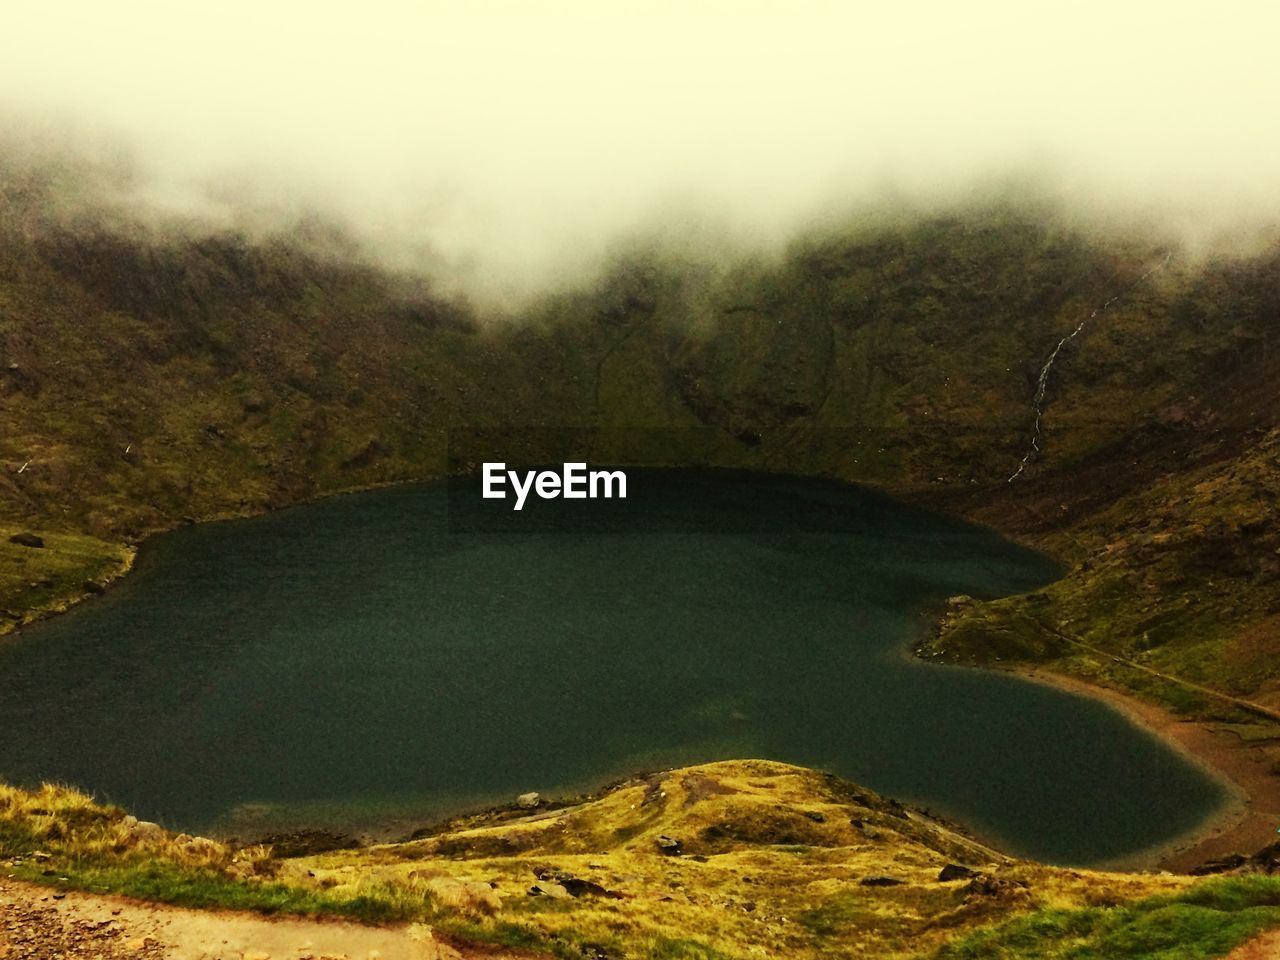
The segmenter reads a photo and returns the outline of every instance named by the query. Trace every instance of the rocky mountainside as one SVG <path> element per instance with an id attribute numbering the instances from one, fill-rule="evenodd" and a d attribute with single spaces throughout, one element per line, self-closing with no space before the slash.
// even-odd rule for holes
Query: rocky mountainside
<path id="1" fill-rule="evenodd" d="M 198 520 L 264 511 L 341 490 L 445 475 L 499 450 L 507 460 L 719 465 L 820 475 L 867 483 L 988 524 L 1059 556 L 1065 576 L 1039 593 L 996 601 L 956 597 L 921 655 L 991 665 L 1033 664 L 1131 691 L 1188 715 L 1216 718 L 1273 754 L 1280 707 L 1279 357 L 1269 344 L 1280 327 L 1280 245 L 1196 259 L 1157 237 L 1089 231 L 1036 204 L 995 199 L 930 214 L 871 214 L 798 238 L 781 255 L 749 257 L 637 241 L 597 275 L 499 317 L 375 264 L 337 231 L 309 219 L 279 231 L 160 221 L 66 193 L 84 173 L 0 164 L 0 633 L 104 589 L 147 533 Z M 1188 878 L 1106 875 L 1010 862 L 933 819 L 814 772 L 746 761 L 640 778 L 577 804 L 502 811 L 444 825 L 406 844 L 289 858 L 153 835 L 70 794 L 5 792 L 0 815 L 0 854 L 23 876 L 195 903 L 426 921 L 456 934 L 576 956 L 729 957 L 757 955 L 1012 956 L 1140 956 L 1166 929 L 1213 957 L 1275 920 L 1276 889 L 1247 878 L 1194 888 Z"/>
<path id="2" fill-rule="evenodd" d="M 197 519 L 261 511 L 337 490 L 435 476 L 475 461 L 486 442 L 512 460 L 550 460 L 570 451 L 600 462 L 700 463 L 810 473 L 866 482 L 970 516 L 1048 549 L 1069 565 L 1065 578 L 1036 597 L 957 605 L 927 654 L 988 662 L 1030 660 L 1141 691 L 1183 711 L 1230 711 L 1226 702 L 1159 679 L 1129 663 L 1255 702 L 1280 707 L 1275 656 L 1280 612 L 1280 533 L 1273 508 L 1277 462 L 1277 355 L 1268 347 L 1280 325 L 1280 247 L 1194 260 L 1155 238 L 1084 231 L 1036 204 L 995 199 L 930 215 L 870 215 L 799 238 L 779 257 L 730 257 L 636 242 L 596 277 L 500 319 L 436 295 L 422 281 L 381 270 L 330 227 L 304 220 L 286 234 L 147 221 L 96 202 L 68 203 L 64 176 L 14 164 L 3 177 L 0 205 L 0 631 L 85 595 L 127 566 L 133 544 L 149 532 Z M 23 532 L 44 538 L 43 549 L 8 541 Z"/>

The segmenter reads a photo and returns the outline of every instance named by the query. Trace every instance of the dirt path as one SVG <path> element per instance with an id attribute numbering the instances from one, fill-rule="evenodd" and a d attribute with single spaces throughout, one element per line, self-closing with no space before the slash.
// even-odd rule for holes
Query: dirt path
<path id="1" fill-rule="evenodd" d="M 1239 947 L 1225 958 L 1227 960 L 1280 960 L 1280 931 L 1271 931 Z"/>
<path id="2" fill-rule="evenodd" d="M 1029 621 L 1038 629 L 1068 644 L 1104 660 L 1109 660 L 1161 680 L 1231 705 L 1272 722 L 1280 722 L 1280 712 L 1246 699 L 1240 698 L 1150 667 L 1117 655 L 1051 628 L 1035 619 L 1028 617 Z"/>
<path id="3" fill-rule="evenodd" d="M 0 960 L 531 960 L 535 956 L 442 941 L 421 925 L 393 928 L 370 927 L 353 923 L 290 917 L 268 918 L 254 914 L 190 910 L 106 896 L 56 890 L 0 878 Z"/>

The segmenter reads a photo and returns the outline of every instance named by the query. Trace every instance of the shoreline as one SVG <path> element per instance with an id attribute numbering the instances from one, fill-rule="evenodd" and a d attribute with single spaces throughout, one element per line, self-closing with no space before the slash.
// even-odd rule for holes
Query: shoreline
<path id="1" fill-rule="evenodd" d="M 68 594 L 58 599 L 53 605 L 33 610 L 21 619 L 0 624 L 0 643 L 16 640 L 31 628 L 67 613 L 93 599 L 102 595 L 122 581 L 135 568 L 140 543 L 120 542 L 128 554 L 119 566 L 103 579 L 94 581 L 96 589 L 83 588 L 74 594 Z"/>
<path id="2" fill-rule="evenodd" d="M 64 596 L 53 606 L 36 609 L 20 620 L 0 624 L 0 643 L 17 639 L 21 634 L 50 620 L 65 615 L 116 588 L 136 568 L 140 553 L 148 541 L 190 526 L 258 519 L 279 512 L 312 505 L 336 497 L 359 494 L 387 488 L 432 482 L 445 479 L 448 475 L 430 475 L 426 477 L 387 481 L 341 488 L 317 493 L 288 503 L 250 508 L 230 509 L 202 516 L 178 518 L 166 523 L 152 525 L 133 537 L 103 542 L 118 544 L 129 552 L 127 560 L 103 580 L 97 582 L 100 589 L 83 589 Z"/>
<path id="3" fill-rule="evenodd" d="M 1195 828 L 1160 845 L 1104 865 L 1099 869 L 1158 870 L 1184 874 L 1212 860 L 1237 853 L 1249 856 L 1280 838 L 1280 765 L 1273 774 L 1272 766 L 1280 762 L 1280 734 L 1273 740 L 1250 743 L 1225 726 L 1208 721 L 1181 718 L 1162 707 L 1116 689 L 1041 668 L 1029 667 L 999 668 L 1025 679 L 1096 700 L 1108 705 L 1197 765 L 1226 788 L 1230 797 L 1221 809 Z"/>
<path id="4" fill-rule="evenodd" d="M 1002 671 L 1104 703 L 1179 753 L 1221 784 L 1229 794 L 1225 805 L 1198 826 L 1162 844 L 1092 868 L 1124 871 L 1163 870 L 1184 873 L 1208 861 L 1238 852 L 1247 856 L 1280 839 L 1280 734 L 1274 739 L 1252 744 L 1223 726 L 1207 721 L 1182 719 L 1159 706 L 1122 691 L 1041 667 L 982 664 L 975 669 Z M 186 525 L 243 520 L 309 505 L 331 498 L 440 480 L 450 476 L 446 473 L 346 487 L 317 493 L 290 503 L 223 512 L 151 528 L 130 543 L 129 560 L 103 584 L 104 592 L 123 580 L 134 570 L 143 542 Z M 85 592 L 0 632 L 1 644 L 94 598 L 100 591 Z M 992 530 L 1011 542 L 1043 553 L 1042 547 L 990 525 L 972 520 L 963 511 L 949 515 Z M 857 481 L 840 480 L 911 504 L 910 494 Z M 916 655 L 911 643 L 902 652 L 916 662 L 930 663 Z M 925 619 L 937 622 L 926 612 Z"/>

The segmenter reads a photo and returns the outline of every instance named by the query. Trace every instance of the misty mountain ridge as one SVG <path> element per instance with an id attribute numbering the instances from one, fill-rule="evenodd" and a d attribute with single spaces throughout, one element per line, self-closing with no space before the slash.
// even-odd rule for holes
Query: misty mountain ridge
<path id="1" fill-rule="evenodd" d="M 323 216 L 258 231 L 133 214 L 92 192 L 67 200 L 55 171 L 33 166 L 0 182 L 0 632 L 63 609 L 122 575 L 145 535 L 188 522 L 263 512 L 336 492 L 441 476 L 498 446 L 512 464 L 560 460 L 566 435 L 600 462 L 730 467 L 858 481 L 975 519 L 1057 555 L 1067 566 L 1064 578 L 1036 593 L 985 603 L 958 596 L 918 653 L 951 661 L 1048 668 L 1242 730 L 1276 764 L 1272 712 L 1279 710 L 1280 534 L 1273 507 L 1280 470 L 1279 356 L 1271 345 L 1280 324 L 1280 246 L 1261 241 L 1212 256 L 1189 255 L 1160 231 L 1086 229 L 1055 205 L 1022 194 L 894 215 L 878 209 L 799 234 L 779 252 L 662 243 L 648 237 L 618 244 L 597 273 L 500 310 L 445 290 L 416 273 L 392 268 Z M 1013 866 L 973 896 L 947 892 L 962 930 L 1030 909 L 1018 880 L 1067 886 L 1073 905 L 1121 895 L 1039 868 Z M 465 881 L 493 866 L 518 877 L 523 864 L 483 844 L 525 843 L 528 827 L 499 820 L 441 828 L 438 843 L 477 844 Z M 846 926 L 854 901 L 833 887 L 806 914 L 820 938 Z M 916 898 L 953 848 L 901 843 Z M 763 769 L 728 769 L 754 824 Z M 322 862 L 341 884 L 370 865 L 359 852 Z M 758 839 L 786 873 L 777 837 L 736 839 L 725 847 L 750 860 Z M 591 869 L 573 850 L 533 845 L 575 876 Z M 425 879 L 399 867 L 421 851 L 377 852 L 415 892 Z M 1182 881 L 1122 884 L 1129 897 L 1181 889 Z M 653 846 L 651 822 L 625 815 L 619 825 Z M 1039 436 L 1034 431 L 1038 382 L 1051 355 Z M 797 814 L 806 847 L 827 828 Z M 696 794 L 708 770 L 671 774 Z M 604 923 L 585 908 L 562 922 Z M 630 864 L 628 845 L 606 862 Z"/>

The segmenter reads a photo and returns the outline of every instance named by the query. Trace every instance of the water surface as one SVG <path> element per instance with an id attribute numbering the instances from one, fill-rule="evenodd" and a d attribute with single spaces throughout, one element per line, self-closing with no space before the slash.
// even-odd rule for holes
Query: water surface
<path id="1" fill-rule="evenodd" d="M 927 625 L 927 611 L 949 594 L 995 596 L 1030 589 L 1057 576 L 1052 562 L 976 527 L 908 507 L 860 488 L 817 481 L 718 472 L 632 471 L 628 501 L 532 503 L 519 515 L 480 501 L 476 484 L 411 486 L 337 498 L 256 519 L 189 527 L 147 542 L 134 573 L 103 597 L 26 632 L 0 650 L 0 777 L 17 782 L 68 781 L 178 828 L 245 830 L 306 822 L 350 826 L 393 817 L 429 817 L 523 792 L 588 787 L 637 769 L 734 757 L 763 757 L 825 768 L 884 793 L 927 805 L 1026 855 L 1063 863 L 1094 863 L 1132 853 L 1191 829 L 1224 802 L 1222 787 L 1155 738 L 1103 704 L 1010 676 L 917 663 L 902 651 Z"/>

